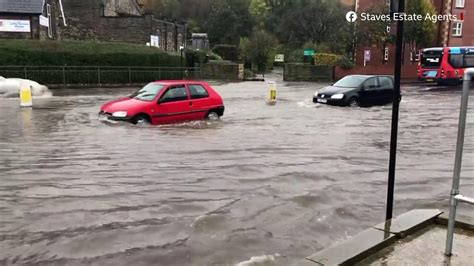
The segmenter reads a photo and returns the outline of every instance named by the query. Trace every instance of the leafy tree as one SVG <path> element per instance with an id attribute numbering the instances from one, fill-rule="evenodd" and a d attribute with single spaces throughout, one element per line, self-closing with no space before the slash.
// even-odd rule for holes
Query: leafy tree
<path id="1" fill-rule="evenodd" d="M 386 28 L 390 26 L 390 21 L 377 20 L 375 21 L 362 21 L 357 25 L 357 29 L 356 38 L 358 44 L 367 45 L 375 45 L 380 50 L 381 54 L 383 54 L 388 45 L 394 43 L 394 36 L 389 33 Z M 366 12 L 370 14 L 377 15 L 388 14 L 384 7 L 377 6 L 369 8 Z M 385 62 L 384 58 L 380 58 L 383 64 Z"/>
<path id="2" fill-rule="evenodd" d="M 179 20 L 181 17 L 181 2 L 178 0 L 154 0 L 153 5 L 153 13 L 157 16 L 163 18 L 175 20 Z"/>
<path id="3" fill-rule="evenodd" d="M 267 12 L 268 14 L 269 9 L 265 0 L 251 0 L 250 3 L 249 8 L 249 12 L 252 16 L 257 25 L 261 27 L 263 26 L 268 15 Z"/>
<path id="4" fill-rule="evenodd" d="M 275 55 L 275 49 L 277 45 L 277 41 L 275 37 L 269 33 L 263 30 L 255 30 L 252 34 L 250 38 L 244 37 L 240 39 L 240 43 L 239 47 L 241 50 L 241 56 L 244 62 L 251 62 L 253 66 L 257 67 L 259 71 L 264 71 L 270 68 Z"/>
<path id="5" fill-rule="evenodd" d="M 236 43 L 239 39 L 238 29 L 239 27 L 239 19 L 233 10 L 227 7 L 222 9 L 211 15 L 209 22 L 208 29 L 209 40 L 213 44 L 219 44 L 221 43 L 232 44 Z"/>
<path id="6" fill-rule="evenodd" d="M 308 1 L 310 5 L 296 7 L 289 11 L 282 17 L 278 32 L 281 41 L 288 43 L 296 47 L 300 47 L 304 43 L 309 42 L 317 44 L 326 43 L 330 46 L 338 46 L 339 51 L 341 44 L 345 46 L 338 37 L 350 33 L 347 23 L 344 18 L 345 10 L 338 2 L 323 0 Z"/>
<path id="7" fill-rule="evenodd" d="M 405 42 L 409 44 L 412 51 L 417 50 L 421 47 L 431 46 L 433 44 L 436 32 L 436 24 L 431 22 L 430 20 L 425 20 L 421 22 L 419 21 L 406 21 L 404 27 L 404 36 Z M 406 4 L 406 14 L 413 14 L 428 14 L 437 15 L 436 9 L 433 4 L 431 0 L 408 0 Z"/>

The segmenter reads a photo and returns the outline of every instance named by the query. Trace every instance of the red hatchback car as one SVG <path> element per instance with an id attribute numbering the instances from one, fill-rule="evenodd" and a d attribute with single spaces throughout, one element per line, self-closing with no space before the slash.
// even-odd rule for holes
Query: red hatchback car
<path id="1" fill-rule="evenodd" d="M 123 121 L 127 121 L 135 124 L 139 123 L 164 124 L 195 120 L 199 120 L 208 118 L 213 119 L 218 118 L 224 114 L 224 105 L 221 97 L 207 82 L 175 80 L 177 81 L 158 81 L 150 83 L 127 98 L 117 100 L 104 104 L 101 108 L 99 115 L 107 117 L 108 120 Z"/>

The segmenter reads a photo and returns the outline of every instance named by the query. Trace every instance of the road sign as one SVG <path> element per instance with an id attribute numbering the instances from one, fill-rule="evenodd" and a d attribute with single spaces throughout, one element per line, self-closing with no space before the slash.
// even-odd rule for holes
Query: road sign
<path id="1" fill-rule="evenodd" d="M 369 50 L 365 50 L 364 53 L 364 60 L 369 61 L 371 60 L 371 51 Z"/>
<path id="2" fill-rule="evenodd" d="M 364 53 L 364 67 L 367 65 L 365 64 L 371 60 L 371 51 L 369 50 L 365 50 Z"/>
<path id="3" fill-rule="evenodd" d="M 275 62 L 284 62 L 284 54 L 276 54 L 275 57 Z"/>
<path id="4" fill-rule="evenodd" d="M 30 107 L 33 105 L 32 100 L 32 94 L 31 87 L 27 86 L 21 82 L 20 83 L 20 106 L 23 107 Z"/>
<path id="5" fill-rule="evenodd" d="M 313 49 L 308 49 L 304 50 L 304 56 L 312 56 L 317 52 Z"/>

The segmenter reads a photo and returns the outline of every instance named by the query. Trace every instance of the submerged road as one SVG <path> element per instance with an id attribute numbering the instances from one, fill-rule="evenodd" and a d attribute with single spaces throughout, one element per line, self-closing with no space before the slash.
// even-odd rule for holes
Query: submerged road
<path id="1" fill-rule="evenodd" d="M 100 122 L 97 115 L 101 103 L 132 93 L 133 89 L 55 90 L 55 96 L 36 100 L 34 109 L 19 109 L 17 99 L 0 99 L 0 264 L 90 265 L 231 265 L 248 260 L 253 256 L 269 255 L 266 259 L 273 265 L 290 265 L 316 251 L 341 241 L 384 220 L 390 132 L 391 106 L 367 108 L 341 108 L 312 104 L 312 93 L 326 84 L 277 82 L 279 101 L 276 106 L 265 105 L 268 83 L 246 82 L 242 83 L 215 83 L 214 87 L 223 96 L 226 106 L 225 116 L 217 122 L 194 122 L 176 125 L 145 127 Z M 395 196 L 395 215 L 414 208 L 438 208 L 447 210 L 452 175 L 460 100 L 460 89 L 433 89 L 405 85 L 401 106 L 398 163 Z M 461 189 L 474 197 L 474 134 L 473 103 L 469 111 Z M 473 212 L 461 206 L 461 212 Z"/>

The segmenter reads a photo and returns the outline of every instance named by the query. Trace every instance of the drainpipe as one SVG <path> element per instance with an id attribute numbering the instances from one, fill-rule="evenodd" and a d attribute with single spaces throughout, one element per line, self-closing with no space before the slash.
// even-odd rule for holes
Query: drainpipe
<path id="1" fill-rule="evenodd" d="M 63 20 L 64 27 L 65 26 L 67 26 L 67 24 L 65 15 L 63 7 L 62 0 L 58 0 L 59 2 L 59 4 Z"/>

